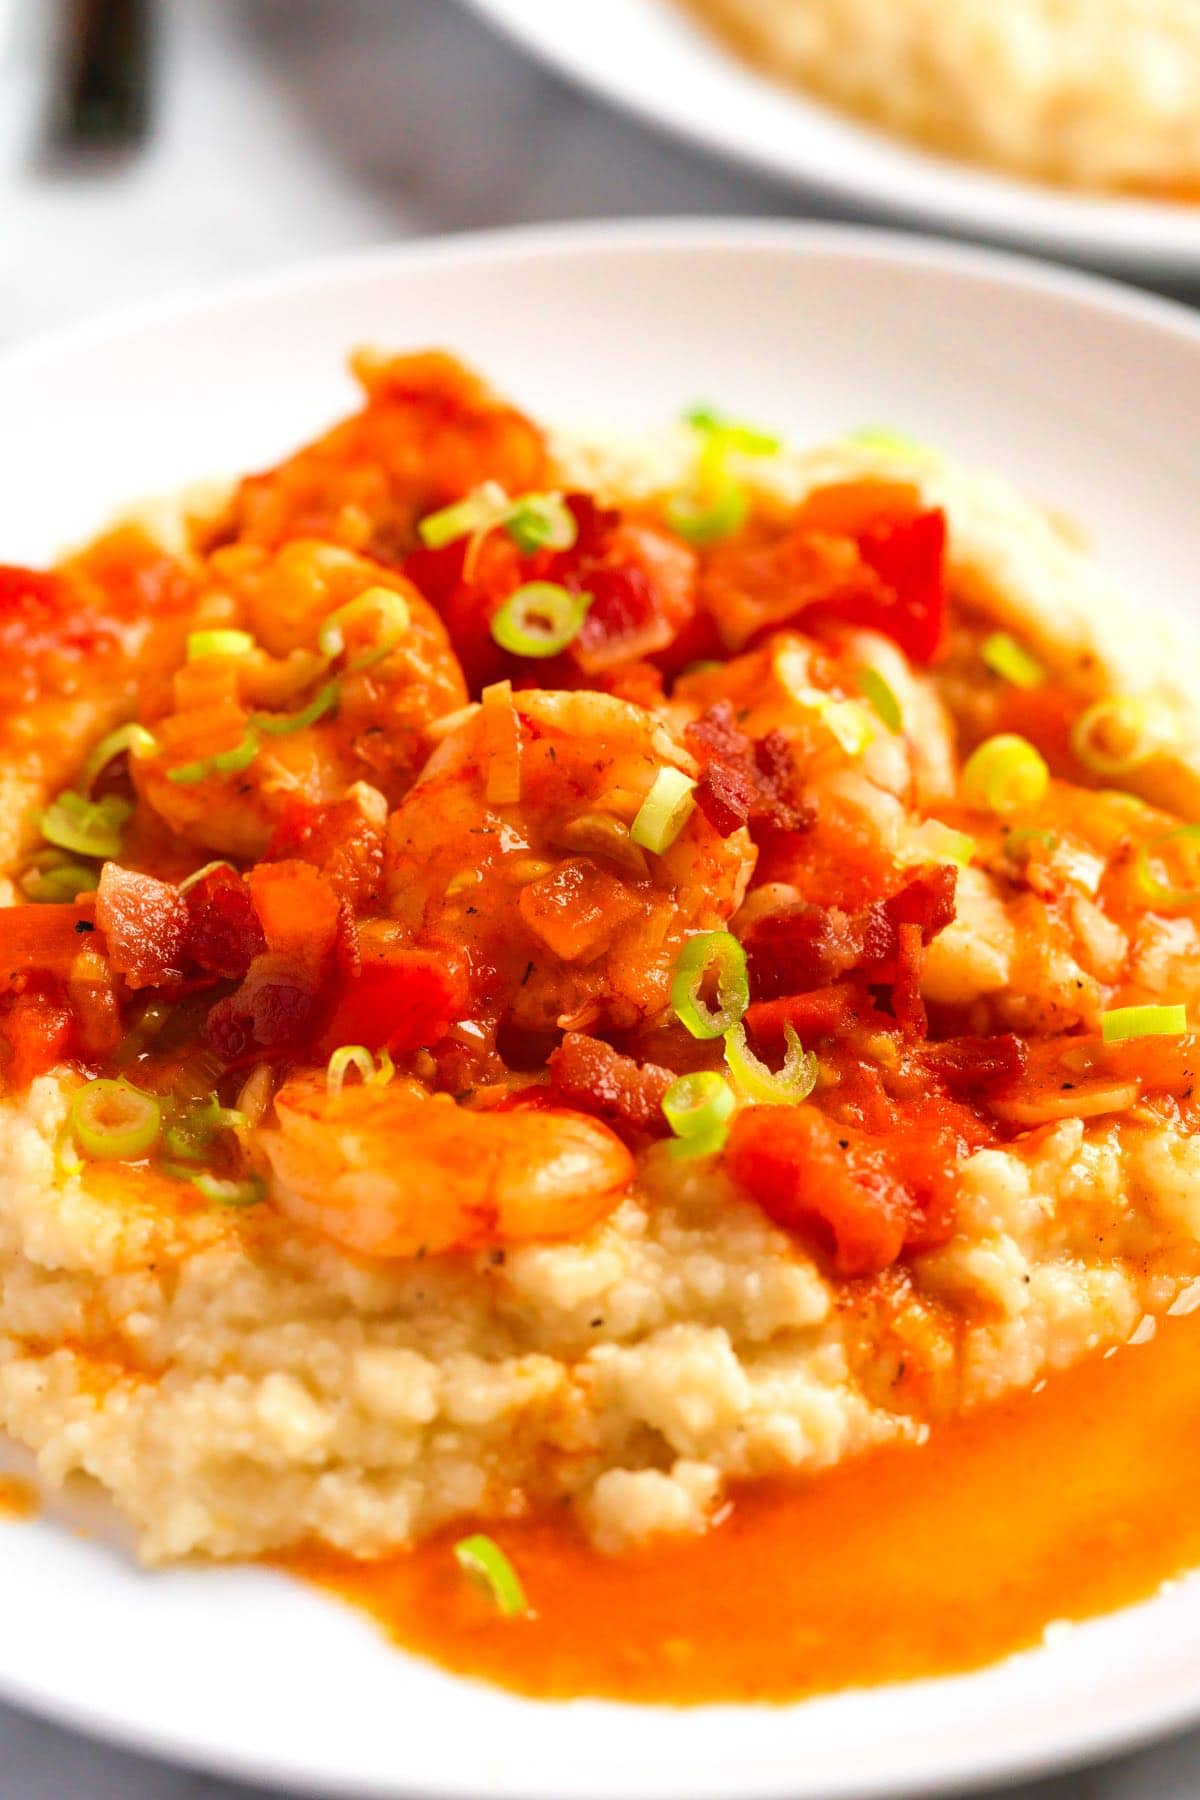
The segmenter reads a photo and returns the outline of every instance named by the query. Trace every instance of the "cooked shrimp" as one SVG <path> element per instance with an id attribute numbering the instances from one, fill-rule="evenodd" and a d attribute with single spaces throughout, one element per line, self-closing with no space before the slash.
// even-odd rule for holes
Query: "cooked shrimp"
<path id="1" fill-rule="evenodd" d="M 661 855 L 638 847 L 629 830 L 662 769 L 697 773 L 690 757 L 660 718 L 628 702 L 591 691 L 538 691 L 515 694 L 496 688 L 433 756 L 422 779 L 390 822 L 388 879 L 392 910 L 420 938 L 448 939 L 466 949 L 474 970 L 480 1011 L 535 1031 L 602 1024 L 618 1030 L 655 1017 L 666 1005 L 673 963 L 688 936 L 721 926 L 739 906 L 756 853 L 744 829 L 722 838 L 697 808 Z"/>
<path id="2" fill-rule="evenodd" d="M 280 1211 L 357 1254 L 397 1258 L 497 1244 L 577 1236 L 611 1211 L 635 1171 L 631 1154 L 607 1126 L 577 1113 L 545 1109 L 482 1113 L 460 1107 L 447 1095 L 427 1095 L 413 1084 L 348 1088 L 331 1097 L 323 1078 L 299 1078 L 287 1084 L 275 1098 L 278 1127 L 259 1137 L 273 1171 L 273 1194 Z"/>
<path id="3" fill-rule="evenodd" d="M 356 781 L 366 780 L 394 806 L 412 783 L 429 753 L 431 724 L 466 701 L 462 674 L 439 618 L 411 585 L 392 572 L 335 547 L 299 540 L 272 554 L 250 545 L 218 552 L 210 562 L 212 583 L 199 605 L 198 625 L 211 631 L 244 630 L 255 640 L 253 649 L 217 649 L 183 665 L 175 677 L 173 710 L 164 718 L 148 717 L 162 754 L 139 761 L 136 774 L 141 794 L 174 831 L 205 848 L 250 858 L 264 854 L 289 803 L 332 804 Z M 282 730 L 255 726 L 253 715 L 302 716 L 325 696 L 328 706 L 309 724 Z M 321 629 L 337 613 L 342 650 L 332 658 L 318 648 Z"/>
<path id="4" fill-rule="evenodd" d="M 242 482 L 223 530 L 225 538 L 274 545 L 295 537 L 315 536 L 392 561 L 415 546 L 415 522 L 489 479 L 515 493 L 544 485 L 548 470 L 543 434 L 519 412 L 503 403 L 483 382 L 451 356 L 436 352 L 389 358 L 362 352 L 352 362 L 367 397 L 363 408 L 272 470 Z"/>

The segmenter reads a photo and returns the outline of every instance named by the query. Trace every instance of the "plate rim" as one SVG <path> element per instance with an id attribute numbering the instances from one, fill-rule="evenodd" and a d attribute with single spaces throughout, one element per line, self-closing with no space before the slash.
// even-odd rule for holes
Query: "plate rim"
<path id="1" fill-rule="evenodd" d="M 1200 273 L 1200 204 L 1192 209 L 1165 201 L 1061 190 L 965 160 L 955 161 L 874 128 L 723 52 L 733 80 L 757 86 L 776 101 L 781 95 L 804 113 L 833 127 L 850 142 L 894 144 L 900 169 L 909 163 L 931 191 L 905 194 L 902 174 L 885 190 L 856 177 L 836 157 L 806 167 L 764 136 L 753 138 L 725 131 L 717 119 L 687 112 L 668 87 L 657 103 L 590 62 L 574 41 L 543 32 L 534 11 L 541 0 L 460 0 L 460 4 L 515 46 L 571 84 L 664 136 L 673 137 L 720 159 L 795 189 L 807 187 L 840 203 L 870 209 L 878 216 L 904 219 L 926 231 L 942 230 L 1120 269 L 1186 278 Z M 1033 218 L 1020 221 L 1010 215 L 1018 203 Z M 1122 220 L 1133 241 L 1113 231 L 1116 220 Z"/>
<path id="2" fill-rule="evenodd" d="M 553 224 L 452 234 L 316 258 L 237 280 L 198 284 L 147 302 L 119 308 L 0 348 L 0 382 L 147 328 L 220 315 L 247 302 L 285 298 L 313 285 L 352 285 L 418 268 L 582 254 L 744 251 L 859 260 L 970 277 L 1083 306 L 1090 312 L 1151 327 L 1200 356 L 1200 317 L 1182 303 L 1144 292 L 1108 277 L 1050 266 L 1024 255 L 951 243 L 873 227 L 812 222 L 698 218 Z M 185 1738 L 144 1718 L 122 1715 L 5 1672 L 0 1674 L 0 1695 L 23 1710 L 122 1749 L 254 1785 L 288 1785 L 294 1792 L 356 1800 L 377 1800 L 389 1793 L 417 1800 L 412 1787 L 381 1788 L 373 1775 L 310 1779 L 269 1746 L 248 1762 L 241 1751 Z M 1186 1697 L 1163 1699 L 1131 1725 L 1112 1720 L 1081 1724 L 1058 1736 L 1052 1748 L 998 1749 L 980 1764 L 967 1762 L 897 1784 L 874 1778 L 835 1790 L 839 1800 L 894 1800 L 902 1794 L 943 1794 L 1051 1774 L 1163 1739 L 1200 1721 L 1200 1687 Z M 438 1800 L 475 1800 L 482 1790 L 459 1783 L 436 1789 Z M 773 1785 L 755 1785 L 756 1795 L 788 1800 L 788 1778 L 781 1775 Z M 523 1788 L 490 1785 L 486 1800 L 523 1800 Z M 718 1792 L 691 1787 L 688 1799 Z"/>

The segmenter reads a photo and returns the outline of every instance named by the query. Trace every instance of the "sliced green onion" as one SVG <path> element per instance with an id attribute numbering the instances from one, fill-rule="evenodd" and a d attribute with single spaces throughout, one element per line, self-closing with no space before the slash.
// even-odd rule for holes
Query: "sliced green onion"
<path id="1" fill-rule="evenodd" d="M 59 860 L 45 868 L 30 868 L 19 878 L 21 890 L 27 899 L 35 903 L 61 903 L 74 901 L 81 893 L 94 891 L 98 883 L 98 873 L 94 866 Z"/>
<path id="2" fill-rule="evenodd" d="M 78 1090 L 71 1103 L 69 1118 L 76 1142 L 83 1153 L 94 1160 L 132 1160 L 144 1156 L 158 1140 L 161 1127 L 161 1106 L 156 1098 L 137 1089 L 122 1079 L 96 1079 Z"/>
<path id="3" fill-rule="evenodd" d="M 1000 734 L 979 745 L 963 766 L 962 779 L 965 795 L 971 801 L 1002 816 L 1035 807 L 1043 799 L 1048 789 L 1049 773 L 1046 763 L 1031 743 L 1015 734 Z"/>
<path id="4" fill-rule="evenodd" d="M 1031 828 L 1006 828 L 1003 843 L 1004 852 L 1019 859 L 1023 852 L 1027 856 L 1035 848 L 1040 847 L 1052 852 L 1058 847 L 1059 840 L 1058 835 L 1050 831 Z"/>
<path id="5" fill-rule="evenodd" d="M 1132 1006 L 1108 1010 L 1101 1015 L 1102 1038 L 1105 1043 L 1112 1043 L 1150 1036 L 1178 1036 L 1186 1034 L 1188 1027 L 1186 1004 L 1165 1004 Z"/>
<path id="6" fill-rule="evenodd" d="M 82 792 L 88 794 L 104 767 L 119 755 L 128 752 L 132 757 L 145 758 L 156 754 L 159 746 L 157 740 L 151 732 L 139 724 L 131 723 L 123 726 L 108 734 L 95 747 L 84 764 L 80 783 Z"/>
<path id="7" fill-rule="evenodd" d="M 736 1105 L 735 1095 L 724 1077 L 714 1071 L 702 1071 L 678 1077 L 668 1088 L 661 1103 L 663 1113 L 677 1141 L 671 1148 L 676 1156 L 701 1156 L 714 1154 L 722 1148 L 727 1138 L 727 1122 Z"/>
<path id="8" fill-rule="evenodd" d="M 1140 885 L 1152 903 L 1161 906 L 1189 906 L 1200 904 L 1200 884 L 1185 888 L 1176 888 L 1160 882 L 1154 873 L 1150 857 L 1170 844 L 1187 842 L 1200 843 L 1200 825 L 1185 825 L 1154 839 L 1139 850 L 1135 866 Z"/>
<path id="9" fill-rule="evenodd" d="M 178 893 L 184 894 L 210 874 L 222 868 L 235 872 L 234 865 L 225 859 L 217 859 L 206 864 L 194 871 L 178 883 Z"/>
<path id="10" fill-rule="evenodd" d="M 890 732 L 899 733 L 904 725 L 899 702 L 892 688 L 878 671 L 868 665 L 857 672 L 857 684 L 881 721 Z"/>
<path id="11" fill-rule="evenodd" d="M 186 655 L 189 662 L 208 657 L 221 657 L 228 658 L 244 656 L 256 649 L 256 641 L 252 634 L 240 629 L 224 628 L 197 631 L 187 634 Z"/>
<path id="12" fill-rule="evenodd" d="M 243 1130 L 249 1122 L 245 1114 L 233 1108 L 224 1107 L 214 1092 L 194 1102 L 186 1107 L 181 1115 L 167 1124 L 163 1132 L 163 1146 L 169 1155 L 188 1161 L 201 1160 L 210 1153 L 213 1138 L 222 1130 Z"/>
<path id="13" fill-rule="evenodd" d="M 777 1071 L 772 1070 L 749 1049 L 744 1025 L 740 1022 L 725 1033 L 725 1053 L 727 1065 L 740 1091 L 749 1098 L 762 1102 L 780 1104 L 798 1104 L 809 1097 L 816 1085 L 820 1072 L 820 1064 L 815 1054 L 805 1051 L 791 1024 L 784 1024 L 786 1053 L 782 1067 Z"/>
<path id="14" fill-rule="evenodd" d="M 215 774 L 223 777 L 240 772 L 251 764 L 259 753 L 260 745 L 253 723 L 247 728 L 238 744 L 223 752 L 178 766 L 167 772 L 167 779 L 179 786 L 195 785 Z"/>
<path id="15" fill-rule="evenodd" d="M 504 522 L 507 531 L 522 554 L 532 554 L 541 549 L 562 552 L 574 547 L 578 534 L 577 520 L 559 493 L 536 493 L 524 495 L 514 502 Z"/>
<path id="16" fill-rule="evenodd" d="M 452 1552 L 460 1568 L 485 1590 L 505 1618 L 514 1618 L 525 1615 L 529 1609 L 522 1584 L 509 1558 L 492 1538 L 483 1534 L 474 1534 L 455 1543 Z"/>
<path id="17" fill-rule="evenodd" d="M 703 547 L 717 543 L 735 534 L 744 523 L 749 508 L 745 491 L 731 478 L 726 476 L 718 481 L 706 483 L 696 489 L 684 490 L 669 497 L 664 504 L 663 516 L 668 526 L 680 537 L 693 546 Z"/>
<path id="18" fill-rule="evenodd" d="M 256 713 L 251 718 L 252 727 L 269 735 L 287 735 L 310 727 L 337 706 L 340 696 L 340 683 L 335 680 L 325 684 L 305 707 L 294 713 L 286 714 Z"/>
<path id="19" fill-rule="evenodd" d="M 677 961 L 671 989 L 671 1004 L 678 1018 L 693 1037 L 702 1040 L 716 1039 L 741 1020 L 749 1003 L 749 984 L 745 952 L 739 941 L 729 931 L 714 931 L 692 937 L 684 946 Z M 713 1011 L 700 996 L 706 978 L 716 982 L 717 1009 Z"/>
<path id="20" fill-rule="evenodd" d="M 1033 689 L 1043 684 L 1047 673 L 1039 660 L 1011 635 L 1003 631 L 990 634 L 981 647 L 981 659 L 991 671 L 1010 683 L 1022 689 Z"/>
<path id="21" fill-rule="evenodd" d="M 42 835 L 48 842 L 78 855 L 103 859 L 116 857 L 121 851 L 123 828 L 134 811 L 131 802 L 116 796 L 108 796 L 99 801 L 92 801 L 77 792 L 66 790 L 58 795 L 49 808 L 41 815 L 40 828 Z"/>
<path id="22" fill-rule="evenodd" d="M 782 440 L 778 435 L 748 423 L 727 416 L 708 406 L 697 406 L 686 412 L 684 418 L 686 423 L 724 450 L 750 456 L 768 456 L 778 454 L 782 448 Z"/>
<path id="23" fill-rule="evenodd" d="M 665 766 L 658 771 L 651 788 L 630 827 L 630 837 L 633 843 L 656 854 L 662 854 L 676 841 L 695 808 L 694 791 L 697 783 L 673 766 Z"/>
<path id="24" fill-rule="evenodd" d="M 976 839 L 937 820 L 930 819 L 908 829 L 897 851 L 897 858 L 901 863 L 936 862 L 949 863 L 961 868 L 969 866 L 977 850 Z"/>
<path id="25" fill-rule="evenodd" d="M 848 441 L 862 446 L 900 455 L 928 454 L 927 447 L 907 436 L 885 427 L 865 426 L 848 433 Z"/>
<path id="26" fill-rule="evenodd" d="M 403 596 L 388 588 L 376 585 L 337 609 L 325 619 L 318 636 L 318 647 L 323 656 L 334 659 L 344 654 L 346 648 L 345 629 L 347 624 L 373 616 L 380 618 L 384 627 L 383 634 L 376 646 L 354 663 L 348 672 L 359 672 L 383 660 L 397 648 L 410 626 L 410 610 Z"/>
<path id="27" fill-rule="evenodd" d="M 198 1173 L 187 1176 L 203 1197 L 213 1204 L 230 1208 L 240 1208 L 258 1204 L 265 1198 L 266 1184 L 259 1176 L 251 1176 L 239 1179 L 222 1178 L 206 1173 Z"/>
<path id="28" fill-rule="evenodd" d="M 1140 696 L 1116 696 L 1090 705 L 1075 722 L 1071 732 L 1071 744 L 1077 758 L 1090 771 L 1106 776 L 1120 776 L 1142 765 L 1174 739 L 1173 723 L 1165 710 Z"/>
<path id="29" fill-rule="evenodd" d="M 364 1085 L 385 1086 L 392 1078 L 395 1072 L 393 1061 L 386 1049 L 380 1052 L 378 1061 L 364 1045 L 338 1047 L 328 1059 L 326 1073 L 327 1091 L 334 1099 L 341 1094 L 345 1080 L 351 1068 L 356 1068 Z"/>
<path id="30" fill-rule="evenodd" d="M 520 587 L 505 600 L 491 620 L 491 636 L 501 648 L 516 655 L 535 658 L 547 658 L 559 654 L 579 633 L 592 598 L 586 593 L 574 594 L 556 583 L 530 582 Z"/>
<path id="31" fill-rule="evenodd" d="M 423 518 L 418 525 L 418 533 L 426 548 L 437 550 L 477 531 L 489 529 L 503 522 L 511 505 L 509 496 L 497 482 L 488 481 L 461 500 Z"/>

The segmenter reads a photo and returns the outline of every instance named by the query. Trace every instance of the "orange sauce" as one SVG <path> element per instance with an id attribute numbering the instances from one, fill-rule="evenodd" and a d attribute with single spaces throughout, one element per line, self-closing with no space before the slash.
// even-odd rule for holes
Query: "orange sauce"
<path id="1" fill-rule="evenodd" d="M 521 1574 L 534 1616 L 505 1621 L 457 1568 L 450 1549 L 466 1525 L 438 1534 L 412 1551 L 367 1564 L 317 1550 L 286 1559 L 285 1567 L 367 1611 L 402 1645 L 452 1669 L 536 1696 L 604 1695 L 645 1702 L 786 1701 L 823 1691 L 966 1670 L 1036 1643 L 1049 1621 L 1098 1615 L 1150 1595 L 1166 1579 L 1200 1564 L 1200 1315 L 1162 1322 L 1153 1341 L 1084 1363 L 1029 1394 L 940 1428 L 925 1446 L 887 1449 L 806 1483 L 760 1482 L 740 1492 L 726 1522 L 701 1539 L 667 1541 L 619 1559 L 597 1554 L 564 1515 L 482 1526 L 502 1545 Z"/>
<path id="2" fill-rule="evenodd" d="M 0 1475 L 0 1520 L 21 1520 L 33 1517 L 39 1509 L 40 1498 L 36 1485 L 27 1478 L 15 1475 Z"/>

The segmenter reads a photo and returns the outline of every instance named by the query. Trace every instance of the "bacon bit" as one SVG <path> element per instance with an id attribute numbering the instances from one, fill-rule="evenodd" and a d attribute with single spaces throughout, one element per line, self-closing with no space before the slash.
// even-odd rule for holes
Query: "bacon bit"
<path id="1" fill-rule="evenodd" d="M 222 979 L 239 980 L 245 976 L 253 959 L 266 949 L 266 939 L 244 878 L 228 866 L 217 866 L 192 885 L 185 896 L 188 914 L 187 953 L 192 962 L 203 970 Z"/>
<path id="2" fill-rule="evenodd" d="M 434 1044 L 443 1037 L 453 1021 L 465 1016 L 470 1003 L 464 969 L 454 954 L 412 949 L 391 951 L 383 958 L 364 961 L 360 974 L 345 986 L 323 1031 L 321 1054 L 326 1057 L 343 1044 L 361 1044 L 374 1052 L 385 1048 L 396 1055 Z"/>
<path id="3" fill-rule="evenodd" d="M 755 922 L 744 938 L 754 990 L 764 999 L 773 999 L 826 986 L 852 971 L 863 973 L 879 984 L 895 981 L 900 971 L 902 926 L 916 926 L 919 934 L 908 939 L 910 959 L 954 919 L 957 872 L 951 865 L 929 865 L 888 898 L 872 902 L 854 912 L 799 901 Z"/>
<path id="4" fill-rule="evenodd" d="M 95 895 L 88 895 L 75 902 L 37 905 L 25 904 L 0 908 L 0 985 L 27 973 L 49 974 L 66 979 L 83 940 L 94 932 Z"/>
<path id="5" fill-rule="evenodd" d="M 662 1098 L 674 1079 L 673 1072 L 652 1063 L 640 1063 L 605 1042 L 582 1033 L 568 1032 L 548 1060 L 552 1081 L 545 1104 L 559 1103 L 595 1114 L 627 1132 L 663 1134 L 667 1128 L 661 1109 Z"/>
<path id="6" fill-rule="evenodd" d="M 258 865 L 248 874 L 249 894 L 270 951 L 304 969 L 319 966 L 333 946 L 338 932 L 339 900 L 326 878 L 309 864 L 296 860 Z"/>
<path id="7" fill-rule="evenodd" d="M 927 1045 L 922 1053 L 924 1061 L 953 1094 L 973 1096 L 1017 1080 L 1025 1070 L 1029 1055 L 1023 1040 L 1010 1033 L 990 1037 L 966 1036 Z"/>
<path id="8" fill-rule="evenodd" d="M 372 823 L 353 794 L 325 808 L 296 798 L 285 809 L 264 860 L 275 861 L 299 858 L 324 872 L 336 895 L 360 912 L 373 910 L 380 896 L 383 862 L 383 828 Z"/>
<path id="9" fill-rule="evenodd" d="M 910 1037 L 924 1036 L 927 1026 L 927 1015 L 920 989 L 924 961 L 922 931 L 918 923 L 900 923 L 897 930 L 896 968 L 891 995 L 893 1016 L 903 1032 Z"/>
<path id="10" fill-rule="evenodd" d="M 288 965 L 285 960 L 268 953 L 256 958 L 238 992 L 218 1001 L 208 1012 L 204 1037 L 226 1064 L 234 1064 L 256 1050 L 288 1050 L 297 1055 L 303 1051 L 317 1009 L 318 991 L 308 972 Z"/>
<path id="11" fill-rule="evenodd" d="M 746 1011 L 744 1024 L 755 1037 L 766 1044 L 784 1040 L 786 1027 L 790 1026 L 804 1043 L 837 1034 L 843 1027 L 853 1007 L 853 994 L 846 985 L 836 985 L 774 1000 L 752 1002 Z"/>
<path id="12" fill-rule="evenodd" d="M 525 924 L 559 959 L 568 962 L 591 959 L 608 947 L 621 928 L 639 913 L 639 903 L 624 882 L 586 856 L 563 861 L 546 874 L 527 884 L 521 891 L 517 906 Z"/>
<path id="13" fill-rule="evenodd" d="M 948 1240 L 954 1229 L 956 1185 L 954 1163 L 958 1146 L 952 1132 L 937 1126 L 902 1126 L 880 1139 L 827 1118 L 811 1106 L 788 1108 L 763 1106 L 744 1109 L 734 1118 L 724 1160 L 731 1177 L 784 1229 L 812 1234 L 831 1249 L 835 1273 L 848 1278 L 876 1275 L 906 1252 L 930 1249 Z"/>
<path id="14" fill-rule="evenodd" d="M 162 986 L 182 980 L 185 970 L 189 920 L 187 901 L 173 885 L 125 868 L 111 861 L 103 866 L 96 897 L 96 923 L 105 935 L 110 968 L 125 977 L 131 989 Z"/>
<path id="15" fill-rule="evenodd" d="M 3 1074 L 11 1092 L 23 1092 L 34 1079 L 52 1069 L 71 1052 L 73 1032 L 72 1010 L 61 1000 L 44 991 L 28 990 L 10 998 L 6 1004 L 0 1029 L 0 1043 L 4 1053 Z"/>
<path id="16" fill-rule="evenodd" d="M 798 783 L 795 763 L 785 736 L 776 730 L 756 742 L 738 728 L 731 701 L 721 699 L 685 728 L 685 743 L 703 767 L 695 795 L 697 805 L 713 828 L 724 838 L 743 825 L 779 832 L 800 831 L 813 824 L 813 811 L 791 800 Z"/>

